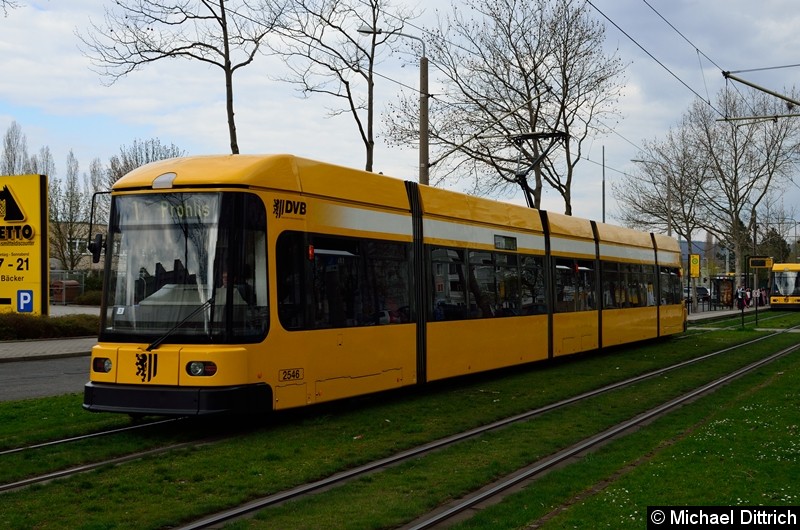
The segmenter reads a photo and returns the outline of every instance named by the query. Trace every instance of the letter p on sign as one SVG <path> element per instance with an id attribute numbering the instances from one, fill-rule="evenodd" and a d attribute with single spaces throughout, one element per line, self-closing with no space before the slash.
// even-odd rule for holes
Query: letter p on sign
<path id="1" fill-rule="evenodd" d="M 26 313 L 33 312 L 33 290 L 19 290 L 17 293 L 17 308 L 18 312 L 22 313 Z"/>

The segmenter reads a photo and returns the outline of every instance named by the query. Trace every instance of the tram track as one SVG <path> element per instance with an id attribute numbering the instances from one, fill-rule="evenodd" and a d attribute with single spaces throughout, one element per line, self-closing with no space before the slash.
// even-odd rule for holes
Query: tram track
<path id="1" fill-rule="evenodd" d="M 0 493 L 12 491 L 31 486 L 44 484 L 57 479 L 66 478 L 88 472 L 102 467 L 118 465 L 147 457 L 165 453 L 179 449 L 197 445 L 199 442 L 185 442 L 130 454 L 115 458 L 108 459 L 79 466 L 39 475 L 25 479 L 0 485 Z"/>
<path id="2" fill-rule="evenodd" d="M 440 527 L 447 527 L 466 511 L 475 509 L 477 505 L 492 505 L 502 500 L 512 488 L 529 483 L 559 464 L 592 450 L 603 444 L 623 436 L 630 431 L 647 422 L 651 422 L 692 401 L 719 388 L 733 380 L 799 349 L 800 345 L 794 345 L 732 372 L 709 383 L 638 415 L 630 420 L 620 423 L 604 431 L 579 442 L 531 465 L 445 507 L 428 514 L 403 527 L 403 530 L 421 530 Z"/>
<path id="3" fill-rule="evenodd" d="M 79 442 L 111 435 L 121 434 L 158 426 L 170 424 L 185 418 L 167 418 L 169 419 L 160 420 L 93 432 L 83 435 L 76 436 L 23 446 L 8 449 L 0 451 L 0 457 L 12 454 L 33 450 Z"/>
<path id="4" fill-rule="evenodd" d="M 771 333 L 746 342 L 639 375 L 513 416 L 424 444 L 372 462 L 305 484 L 251 501 L 242 505 L 207 516 L 177 528 L 188 530 L 216 528 L 224 523 L 251 516 L 257 511 L 276 506 L 340 486 L 371 473 L 417 459 L 467 440 L 518 423 L 530 420 L 538 416 L 683 368 L 800 328 L 796 327 Z M 475 494 L 452 506 L 421 518 L 408 528 L 429 528 L 434 527 L 481 503 L 491 502 L 492 497 L 501 495 L 524 480 L 532 480 L 538 475 L 565 461 L 623 434 L 636 426 L 662 415 L 701 395 L 712 391 L 731 380 L 798 349 L 800 345 L 795 345 L 732 372 L 580 442 L 513 474 L 508 478 Z"/>
<path id="5" fill-rule="evenodd" d="M 713 326 L 721 326 L 719 327 L 707 327 L 706 322 L 697 322 L 689 325 L 688 330 L 690 333 L 675 337 L 676 340 L 687 340 L 702 335 L 719 331 L 732 330 L 740 328 L 742 324 L 739 315 L 731 317 L 725 317 L 718 319 L 712 319 L 707 323 Z M 759 322 L 772 320 L 784 317 L 786 313 L 780 313 L 767 316 L 763 316 L 759 317 Z M 745 325 L 753 324 L 755 320 L 755 314 L 751 312 L 746 314 Z M 730 321 L 731 325 L 723 325 Z"/>
<path id="6" fill-rule="evenodd" d="M 228 429 L 222 434 L 218 433 L 209 435 L 203 430 L 203 435 L 196 438 L 111 457 L 41 473 L 16 480 L 0 483 L 0 494 L 25 488 L 35 485 L 42 485 L 58 479 L 68 478 L 109 466 L 115 466 L 161 454 L 165 454 L 183 449 L 194 448 L 218 442 L 237 435 L 242 432 L 243 428 Z M 156 420 L 69 437 L 7 449 L 0 452 L 0 459 L 38 450 L 58 449 L 63 446 L 85 442 L 106 437 L 122 435 L 150 429 L 164 429 L 190 421 L 190 417 L 175 417 Z"/>
<path id="7" fill-rule="evenodd" d="M 244 505 L 206 517 L 188 525 L 183 528 L 209 528 L 226 521 L 248 516 L 258 510 L 317 493 L 323 490 L 336 487 L 370 473 L 416 459 L 486 433 L 528 420 L 552 411 L 655 377 L 662 376 L 667 373 L 739 349 L 749 347 L 756 343 L 799 328 L 795 327 L 767 334 L 749 341 L 641 374 L 534 409 L 427 443 L 340 473 L 335 473 L 324 479 L 305 484 L 252 501 Z M 80 474 L 105 466 L 121 465 L 131 461 L 204 443 L 210 443 L 238 435 L 228 432 L 213 439 L 209 438 L 164 446 L 74 467 L 0 485 L 0 492 L 7 492 Z M 0 457 L 37 449 L 42 449 L 81 440 L 110 435 L 175 422 L 176 418 L 161 421 L 98 432 L 78 437 L 67 438 L 4 451 Z"/>
<path id="8" fill-rule="evenodd" d="M 0 493 L 17 490 L 35 485 L 42 485 L 57 479 L 67 478 L 89 472 L 107 466 L 115 466 L 149 457 L 168 453 L 182 449 L 196 447 L 213 443 L 237 434 L 228 433 L 224 435 L 217 434 L 183 442 L 179 442 L 108 458 L 88 463 L 48 472 L 0 484 Z M 94 432 L 83 435 L 54 440 L 10 449 L 0 452 L 0 457 L 41 449 L 51 448 L 74 443 L 87 441 L 107 436 L 120 435 L 149 428 L 158 428 L 173 425 L 187 420 L 187 417 L 176 417 Z"/>

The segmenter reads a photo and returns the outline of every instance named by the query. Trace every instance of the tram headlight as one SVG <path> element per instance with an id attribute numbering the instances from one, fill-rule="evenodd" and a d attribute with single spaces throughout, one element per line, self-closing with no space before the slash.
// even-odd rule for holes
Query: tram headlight
<path id="1" fill-rule="evenodd" d="M 217 371 L 217 367 L 215 363 L 206 361 L 190 361 L 187 365 L 186 369 L 188 374 L 192 376 L 198 377 L 203 376 L 210 376 L 214 375 Z"/>
<path id="2" fill-rule="evenodd" d="M 112 370 L 113 364 L 111 359 L 107 358 L 95 357 L 92 362 L 93 371 L 103 373 L 108 373 Z"/>

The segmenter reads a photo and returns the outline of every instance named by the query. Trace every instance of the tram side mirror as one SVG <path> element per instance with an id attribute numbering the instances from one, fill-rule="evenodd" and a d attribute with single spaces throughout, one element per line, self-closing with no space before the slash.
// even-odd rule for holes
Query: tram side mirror
<path id="1" fill-rule="evenodd" d="M 95 235 L 94 241 L 89 241 L 87 244 L 87 249 L 91 252 L 93 263 L 99 263 L 101 253 L 104 247 L 103 236 L 99 233 Z M 89 227 L 89 234 L 95 225 L 94 217 L 97 197 L 100 195 L 107 195 L 111 193 L 110 189 L 109 191 L 98 191 L 93 194 L 92 199 L 92 203 L 90 212 Z"/>
<path id="2" fill-rule="evenodd" d="M 101 252 L 104 246 L 102 234 L 97 233 L 95 236 L 94 241 L 88 244 L 88 248 L 92 255 L 93 263 L 99 263 L 100 259 Z"/>

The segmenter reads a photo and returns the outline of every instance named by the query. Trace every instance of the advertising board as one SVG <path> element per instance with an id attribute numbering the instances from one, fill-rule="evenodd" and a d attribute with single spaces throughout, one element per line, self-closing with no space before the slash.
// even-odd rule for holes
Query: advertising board
<path id="1" fill-rule="evenodd" d="M 20 176 L 0 176 L 0 312 L 12 312 L 47 315 L 49 308 L 48 225 L 47 180 L 46 175 L 22 175 Z"/>

